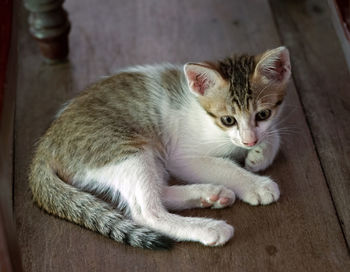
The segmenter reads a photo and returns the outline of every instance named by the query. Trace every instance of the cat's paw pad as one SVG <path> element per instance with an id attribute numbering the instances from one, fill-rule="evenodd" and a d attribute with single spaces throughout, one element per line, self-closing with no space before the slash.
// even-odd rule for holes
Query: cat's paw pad
<path id="1" fill-rule="evenodd" d="M 253 183 L 251 187 L 247 190 L 242 197 L 242 200 L 252 205 L 258 205 L 260 204 L 265 205 L 269 204 L 278 200 L 280 196 L 280 193 L 278 185 L 268 177 L 262 177 L 261 179 Z"/>
<path id="2" fill-rule="evenodd" d="M 203 231 L 200 242 L 205 245 L 208 246 L 221 246 L 225 244 L 229 239 L 231 239 L 234 233 L 234 228 L 230 225 L 223 221 L 213 221 L 213 223 L 206 227 Z"/>
<path id="3" fill-rule="evenodd" d="M 231 190 L 228 189 L 223 186 L 214 185 L 212 186 L 209 185 L 206 192 L 205 193 L 201 198 L 200 196 L 200 207 L 205 208 L 209 207 L 217 209 L 218 208 L 223 208 L 229 206 L 233 204 L 235 200 L 235 193 Z"/>
<path id="4" fill-rule="evenodd" d="M 250 171 L 255 172 L 257 172 L 265 169 L 269 166 L 271 162 L 264 156 L 264 150 L 262 147 L 258 146 L 256 146 L 256 147 L 249 151 L 245 160 L 245 168 Z"/>

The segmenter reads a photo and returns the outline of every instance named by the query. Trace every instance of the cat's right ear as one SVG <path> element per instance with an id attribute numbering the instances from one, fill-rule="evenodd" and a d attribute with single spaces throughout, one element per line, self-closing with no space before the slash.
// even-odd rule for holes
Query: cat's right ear
<path id="1" fill-rule="evenodd" d="M 208 94 L 211 90 L 216 88 L 223 79 L 219 73 L 208 65 L 204 63 L 188 63 L 184 65 L 184 73 L 185 73 L 188 85 L 191 91 L 196 95 L 204 96 Z"/>

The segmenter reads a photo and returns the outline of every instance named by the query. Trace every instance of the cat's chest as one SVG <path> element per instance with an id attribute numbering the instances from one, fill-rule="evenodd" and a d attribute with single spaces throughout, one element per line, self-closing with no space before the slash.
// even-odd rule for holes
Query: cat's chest
<path id="1" fill-rule="evenodd" d="M 213 122 L 204 110 L 200 107 L 196 101 L 192 101 L 187 107 L 184 107 L 179 110 L 167 111 L 168 113 L 163 123 L 164 125 L 162 134 L 162 138 L 167 150 L 167 156 L 169 159 L 174 158 L 179 158 L 205 156 L 227 156 L 236 148 L 230 139 L 228 135 Z"/>
<path id="2" fill-rule="evenodd" d="M 176 138 L 171 141 L 171 146 L 169 146 L 168 151 L 169 151 L 168 156 L 172 157 L 175 156 L 187 157 L 196 156 L 226 156 L 234 151 L 235 147 L 229 139 L 225 137 L 220 137 L 220 135 L 211 135 L 198 133 L 191 131 L 185 131 L 182 133 L 177 135 Z"/>

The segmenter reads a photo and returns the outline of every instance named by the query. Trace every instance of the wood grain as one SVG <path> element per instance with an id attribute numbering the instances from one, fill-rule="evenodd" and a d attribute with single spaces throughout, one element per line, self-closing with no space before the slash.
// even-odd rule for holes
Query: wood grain
<path id="1" fill-rule="evenodd" d="M 349 158 L 350 148 L 350 76 L 339 41 L 333 28 L 327 1 L 278 1 L 272 0 L 271 5 L 275 15 L 281 37 L 284 43 L 291 49 L 294 79 L 310 126 L 318 155 L 327 180 L 348 245 L 350 245 L 350 162 Z"/>
<path id="2" fill-rule="evenodd" d="M 30 161 L 33 144 L 48 126 L 60 104 L 93 81 L 122 67 L 137 64 L 163 62 L 180 62 L 211 59 L 225 56 L 235 52 L 259 52 L 279 45 L 280 41 L 268 2 L 260 0 L 242 1 L 207 0 L 179 1 L 126 1 L 106 0 L 102 6 L 91 0 L 73 0 L 66 3 L 73 26 L 70 38 L 70 63 L 52 66 L 41 63 L 36 49 L 25 30 L 25 22 L 21 20 L 20 27 L 18 93 L 16 117 L 16 135 L 15 212 L 25 271 L 205 271 L 350 271 L 350 260 L 333 205 L 294 86 L 290 85 L 288 106 L 290 118 L 285 122 L 285 126 L 292 126 L 296 133 L 285 137 L 282 150 L 275 164 L 266 173 L 279 182 L 282 192 L 281 199 L 278 203 L 264 207 L 252 207 L 238 201 L 232 208 L 221 210 L 191 210 L 180 213 L 184 215 L 212 217 L 226 220 L 236 228 L 236 236 L 223 248 L 210 248 L 194 243 L 178 243 L 172 251 L 152 251 L 133 248 L 119 244 L 72 224 L 48 215 L 32 204 L 27 182 L 27 168 Z"/>
<path id="3" fill-rule="evenodd" d="M 12 1 L 1 1 L 0 4 L 0 42 L 1 40 L 0 47 L 0 120 L 1 118 L 2 111 L 3 105 L 3 99 L 7 65 L 9 52 L 11 36 L 12 9 Z"/>
<path id="4" fill-rule="evenodd" d="M 10 44 L 16 44 L 17 36 L 16 22 L 12 23 L 12 1 L 2 1 L 0 4 L 0 79 L 0 271 L 22 271 L 19 249 L 16 237 L 13 209 L 13 173 L 14 169 L 13 160 L 14 156 L 13 152 L 14 134 L 15 94 L 16 90 L 17 54 L 15 47 L 10 48 Z"/>
<path id="5" fill-rule="evenodd" d="M 348 1 L 341 1 L 342 3 L 338 1 L 334 0 L 327 0 L 330 10 L 330 17 L 332 18 L 333 24 L 335 31 L 336 32 L 343 50 L 348 68 L 350 71 L 350 34 L 349 30 L 350 22 L 350 2 Z M 346 20 L 345 18 L 344 20 L 344 12 L 348 12 L 349 13 Z M 346 22 L 347 19 L 347 24 Z"/>

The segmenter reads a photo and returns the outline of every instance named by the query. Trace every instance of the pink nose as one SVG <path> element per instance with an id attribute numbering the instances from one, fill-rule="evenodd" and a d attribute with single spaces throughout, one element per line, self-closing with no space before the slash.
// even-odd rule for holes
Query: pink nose
<path id="1" fill-rule="evenodd" d="M 243 144 L 249 147 L 250 147 L 254 146 L 257 142 L 257 140 L 256 140 L 252 142 L 246 142 L 248 143 L 244 142 Z"/>

